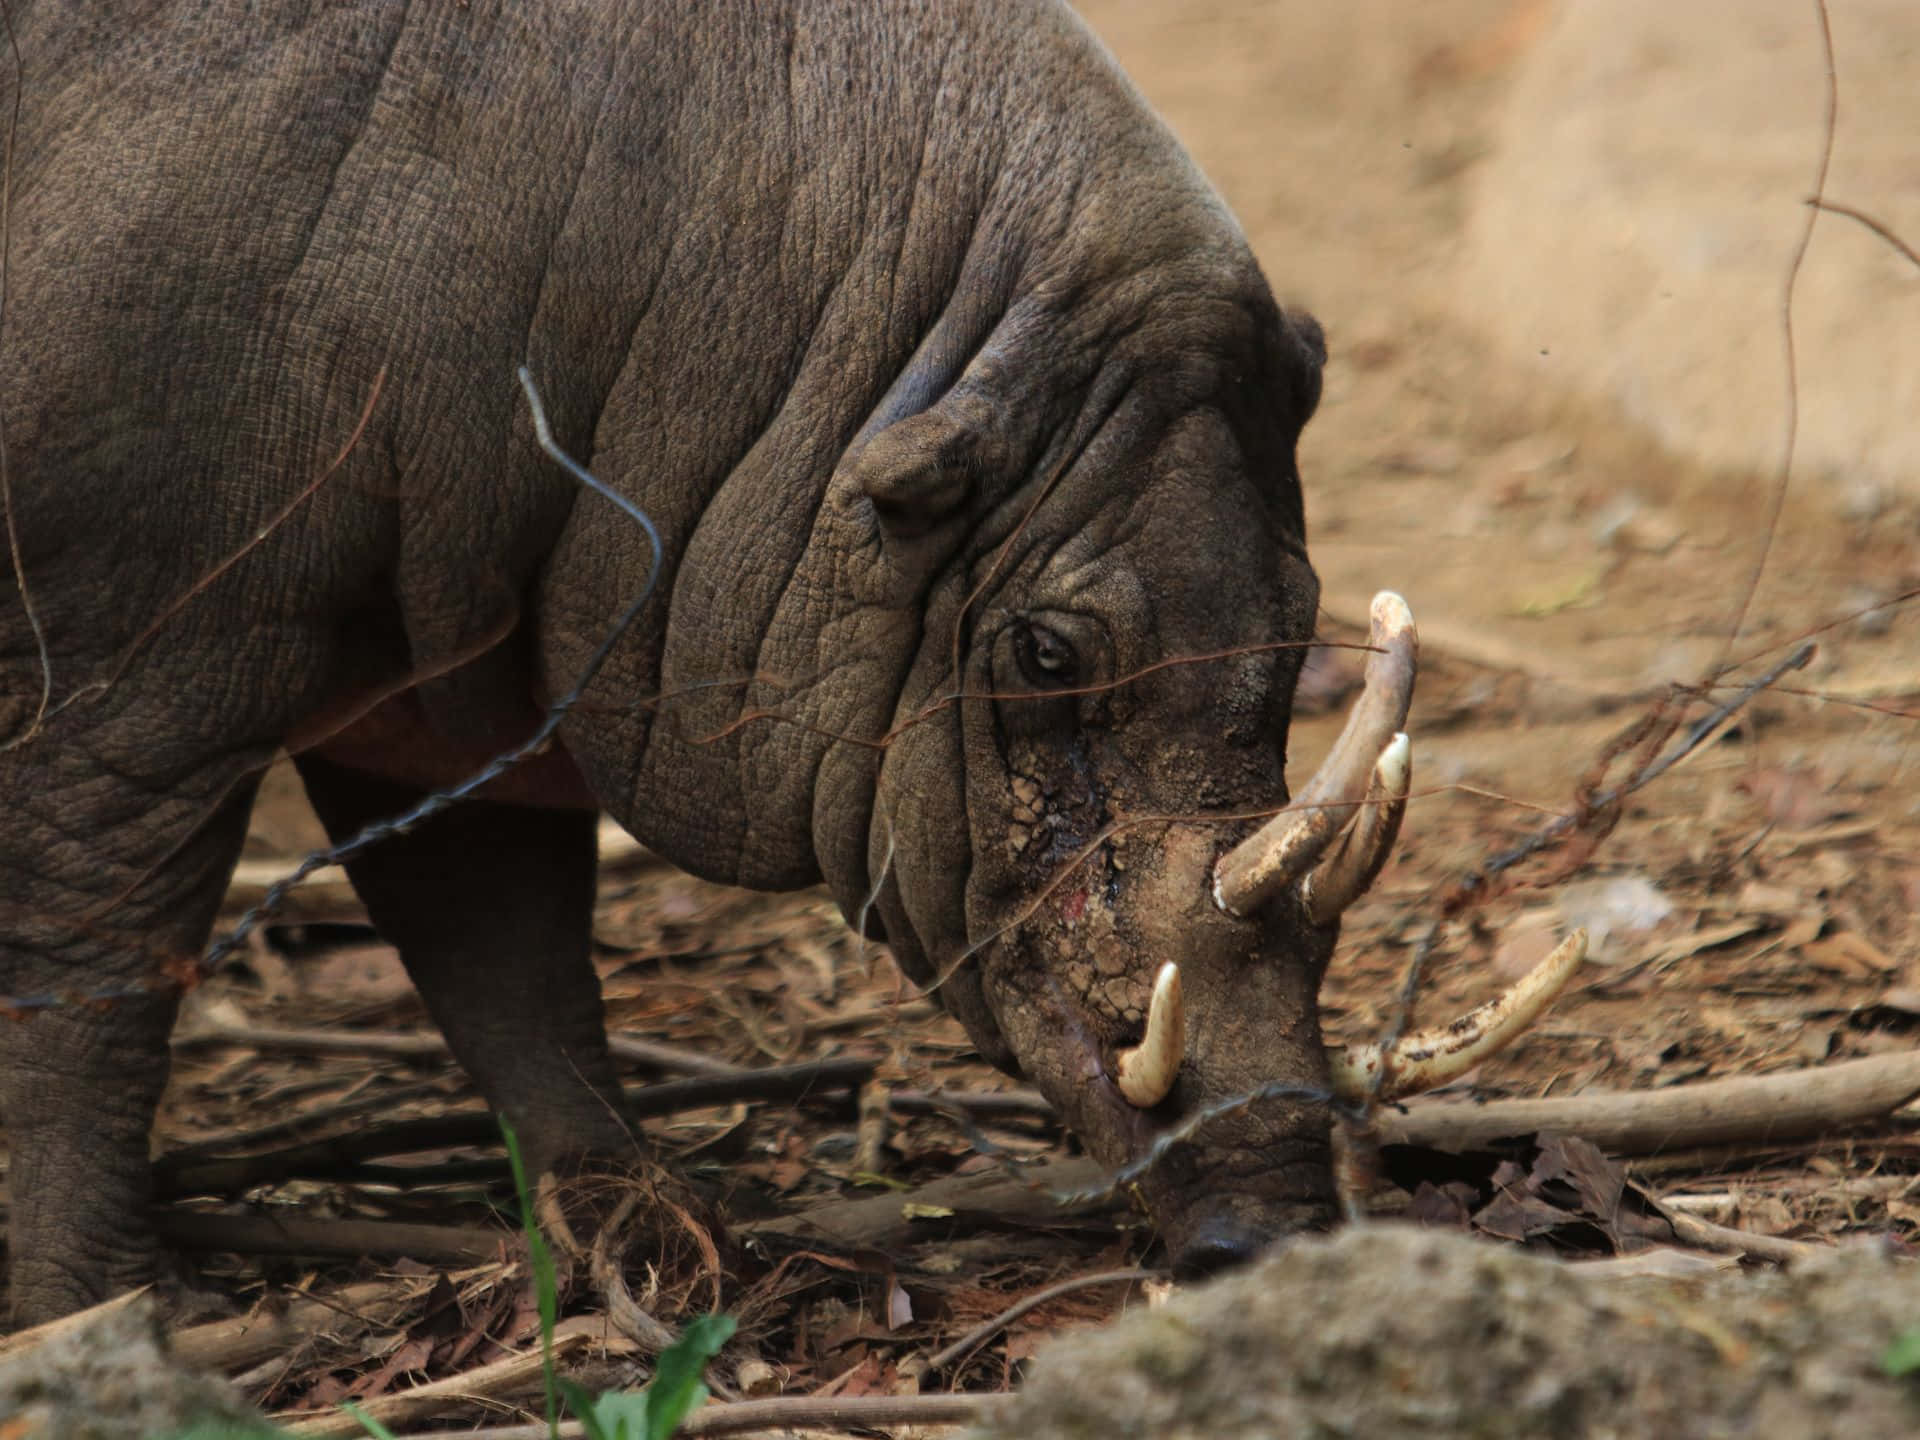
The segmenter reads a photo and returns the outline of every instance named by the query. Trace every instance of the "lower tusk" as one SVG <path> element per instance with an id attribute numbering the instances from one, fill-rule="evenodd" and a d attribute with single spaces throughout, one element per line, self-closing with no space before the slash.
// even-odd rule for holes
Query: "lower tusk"
<path id="1" fill-rule="evenodd" d="M 1116 1083 L 1124 1099 L 1142 1109 L 1158 1105 L 1171 1091 L 1185 1054 L 1186 1024 L 1178 965 L 1167 961 L 1158 973 L 1150 1002 L 1142 1044 L 1119 1051 L 1116 1063 Z"/>
<path id="2" fill-rule="evenodd" d="M 1377 758 L 1364 803 L 1352 828 L 1343 835 L 1333 852 L 1301 881 L 1301 893 L 1310 922 L 1319 927 L 1331 924 L 1370 888 L 1389 856 L 1398 835 L 1410 787 L 1411 775 L 1410 742 L 1406 733 L 1396 734 Z"/>
<path id="3" fill-rule="evenodd" d="M 1586 957 L 1587 931 L 1575 931 L 1526 976 L 1498 996 L 1446 1026 L 1423 1030 L 1401 1038 L 1387 1046 L 1328 1047 L 1334 1094 L 1352 1104 L 1403 1099 L 1450 1082 L 1502 1049 L 1544 1011 Z"/>

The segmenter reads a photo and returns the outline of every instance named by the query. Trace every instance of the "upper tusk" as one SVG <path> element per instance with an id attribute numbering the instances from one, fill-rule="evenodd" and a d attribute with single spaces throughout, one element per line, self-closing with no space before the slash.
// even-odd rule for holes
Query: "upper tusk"
<path id="1" fill-rule="evenodd" d="M 1149 1006 L 1144 1037 L 1139 1045 L 1120 1050 L 1116 1063 L 1116 1083 L 1123 1097 L 1136 1107 L 1149 1108 L 1160 1103 L 1171 1090 L 1184 1057 L 1186 1045 L 1186 1024 L 1178 965 L 1169 960 L 1158 972 Z"/>
<path id="2" fill-rule="evenodd" d="M 1588 935 L 1584 928 L 1574 932 L 1530 972 L 1500 995 L 1447 1025 L 1405 1035 L 1385 1049 L 1377 1043 L 1349 1048 L 1328 1047 L 1333 1089 L 1338 1098 L 1353 1104 L 1401 1099 L 1448 1083 L 1503 1048 L 1544 1011 L 1586 957 Z"/>
<path id="3" fill-rule="evenodd" d="M 1288 807 L 1218 861 L 1214 873 L 1214 900 L 1226 913 L 1245 917 L 1309 871 L 1365 799 L 1377 759 L 1406 724 L 1417 667 L 1417 634 L 1409 608 L 1399 595 L 1385 590 L 1375 597 L 1370 610 L 1370 647 L 1364 689 L 1327 758 Z"/>
<path id="4" fill-rule="evenodd" d="M 1369 889 L 1389 856 L 1400 829 L 1411 782 L 1410 740 L 1405 733 L 1396 734 L 1376 761 L 1365 801 L 1353 826 L 1344 833 L 1331 853 L 1301 881 L 1301 894 L 1310 922 L 1317 926 L 1328 926 Z"/>

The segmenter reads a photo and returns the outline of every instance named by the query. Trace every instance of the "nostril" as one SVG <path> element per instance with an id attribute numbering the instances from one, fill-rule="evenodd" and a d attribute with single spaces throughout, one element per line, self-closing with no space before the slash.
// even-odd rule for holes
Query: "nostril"
<path id="1" fill-rule="evenodd" d="M 1183 1281 L 1199 1280 L 1248 1264 L 1264 1249 L 1264 1239 L 1230 1220 L 1209 1222 L 1194 1233 L 1173 1257 L 1173 1268 L 1176 1279 Z"/>

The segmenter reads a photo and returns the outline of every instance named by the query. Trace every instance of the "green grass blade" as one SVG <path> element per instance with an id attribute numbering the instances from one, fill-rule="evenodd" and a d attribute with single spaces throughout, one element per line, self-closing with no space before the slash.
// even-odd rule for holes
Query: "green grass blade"
<path id="1" fill-rule="evenodd" d="M 557 1316 L 557 1283 L 552 1256 L 538 1227 L 515 1132 L 503 1114 L 497 1117 L 508 1155 L 524 1233 L 527 1240 L 540 1320 L 547 1423 L 552 1440 L 558 1440 L 559 1409 L 553 1349 L 553 1334 Z"/>

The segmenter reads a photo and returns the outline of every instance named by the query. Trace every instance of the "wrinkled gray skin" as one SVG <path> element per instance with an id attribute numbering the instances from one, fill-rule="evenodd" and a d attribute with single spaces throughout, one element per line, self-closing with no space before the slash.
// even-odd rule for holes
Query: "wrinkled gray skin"
<path id="1" fill-rule="evenodd" d="M 351 875 L 464 1063 L 545 1163 L 626 1147 L 588 954 L 595 804 L 694 873 L 755 888 L 828 884 L 851 916 L 878 885 L 869 925 L 997 1063 L 1032 1077 L 1101 1159 L 1121 1163 L 1193 1107 L 1269 1080 L 1325 1084 L 1314 995 L 1334 936 L 1287 908 L 1239 923 L 1209 902 L 1211 861 L 1250 827 L 1202 817 L 1278 805 L 1297 649 L 1138 672 L 1168 658 L 1309 637 L 1315 603 L 1293 447 L 1319 393 L 1318 329 L 1277 309 L 1234 221 L 1096 42 L 1061 7 L 1025 2 L 880 7 L 858 0 L 144 5 L 10 0 L 24 60 L 0 386 L 16 536 L 59 702 L 102 680 L 0 756 L 0 994 L 87 989 L 140 977 L 205 943 L 263 765 L 286 746 L 336 836 L 393 811 L 531 729 L 647 577 L 642 535 L 538 453 L 513 370 L 529 361 L 563 444 L 651 513 L 667 545 L 658 595 L 548 754 L 493 794 L 355 863 Z M 147 1131 L 166 1073 L 172 998 L 45 1012 L 0 1029 L 0 1095 L 10 1144 L 15 1317 L 44 1320 L 148 1275 Z M 1325 1107 L 1272 1103 L 1215 1124 L 1153 1171 L 1140 1190 L 1178 1262 L 1200 1270 L 1331 1216 Z M 1115 1048 L 1136 1041 L 1153 972 L 1182 961 L 1192 1040 L 1175 1090 L 1150 1113 L 1126 1106 L 1109 1080 Z M 43 678 L 18 588 L 0 590 L 0 736 L 27 735 Z M 366 431 L 313 497 L 272 523 L 347 443 L 384 372 Z M 267 537 L 182 604 L 199 581 L 268 528 Z"/>

